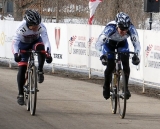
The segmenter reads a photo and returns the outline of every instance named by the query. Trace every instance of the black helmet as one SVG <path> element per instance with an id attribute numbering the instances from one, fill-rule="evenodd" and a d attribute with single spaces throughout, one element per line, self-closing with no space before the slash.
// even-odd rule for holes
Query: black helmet
<path id="1" fill-rule="evenodd" d="M 132 58 L 132 62 L 134 65 L 138 65 L 140 62 L 140 61 L 137 55 L 134 55 Z"/>
<path id="2" fill-rule="evenodd" d="M 115 20 L 119 28 L 124 28 L 128 29 L 129 28 L 131 24 L 129 16 L 125 13 L 121 12 L 117 14 Z"/>
<path id="3" fill-rule="evenodd" d="M 24 18 L 26 21 L 27 25 L 39 25 L 41 22 L 41 18 L 40 14 L 36 11 L 32 10 L 26 10 Z"/>

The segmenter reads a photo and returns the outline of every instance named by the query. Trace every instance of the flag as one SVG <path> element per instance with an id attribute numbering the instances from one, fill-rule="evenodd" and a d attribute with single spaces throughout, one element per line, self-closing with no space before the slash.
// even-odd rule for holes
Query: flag
<path id="1" fill-rule="evenodd" d="M 91 26 L 92 24 L 92 23 L 95 11 L 100 2 L 102 2 L 102 0 L 90 0 L 89 3 L 90 16 L 89 21 L 88 21 Z"/>

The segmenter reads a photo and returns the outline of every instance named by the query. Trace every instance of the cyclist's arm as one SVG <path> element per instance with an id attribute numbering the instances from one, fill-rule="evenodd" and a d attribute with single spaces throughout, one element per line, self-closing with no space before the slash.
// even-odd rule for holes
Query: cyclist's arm
<path id="1" fill-rule="evenodd" d="M 45 46 L 45 48 L 46 52 L 48 47 L 49 49 L 49 53 L 51 53 L 51 47 L 50 42 L 48 36 L 47 30 L 45 26 L 43 26 L 45 25 L 41 23 L 42 27 L 41 34 L 42 39 Z"/>
<path id="2" fill-rule="evenodd" d="M 26 22 L 23 20 L 24 21 L 20 22 L 13 37 L 12 42 L 12 52 L 13 54 L 18 53 L 19 49 L 18 45 L 22 37 L 20 37 L 24 34 L 22 33 L 25 33 L 26 29 Z"/>
<path id="3" fill-rule="evenodd" d="M 138 33 L 134 26 L 132 24 L 129 30 L 130 32 L 130 38 L 134 47 L 134 52 L 138 53 L 138 56 L 140 54 L 141 46 L 140 45 Z"/>
<path id="4" fill-rule="evenodd" d="M 13 54 L 18 53 L 18 49 L 19 51 L 18 46 L 18 41 L 17 40 L 13 40 L 12 43 L 12 52 Z"/>
<path id="5" fill-rule="evenodd" d="M 108 24 L 110 25 L 107 25 L 99 36 L 97 41 L 95 45 L 95 49 L 100 52 L 100 55 L 104 54 L 103 50 L 105 50 L 104 47 L 106 42 L 107 44 L 109 37 L 109 36 L 115 32 L 116 28 L 117 27 L 113 24 Z"/>
<path id="6" fill-rule="evenodd" d="M 16 32 L 17 33 L 13 36 L 12 47 L 12 52 L 13 54 L 18 53 L 19 49 L 18 45 L 20 41 L 20 35 Z"/>

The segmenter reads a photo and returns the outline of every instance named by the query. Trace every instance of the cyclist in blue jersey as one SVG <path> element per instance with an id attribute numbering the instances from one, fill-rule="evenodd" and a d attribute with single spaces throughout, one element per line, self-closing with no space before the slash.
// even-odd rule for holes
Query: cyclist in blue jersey
<path id="1" fill-rule="evenodd" d="M 41 83 L 44 81 L 43 68 L 45 58 L 47 63 L 51 63 L 52 61 L 51 50 L 50 43 L 48 37 L 47 30 L 44 24 L 42 23 L 41 22 L 41 18 L 40 14 L 36 11 L 32 10 L 26 10 L 25 14 L 24 19 L 19 25 L 15 35 L 14 34 L 13 40 L 12 49 L 14 56 L 15 61 L 18 62 L 19 70 L 18 68 L 17 80 L 19 92 L 18 94 L 17 101 L 19 105 L 23 105 L 24 104 L 23 87 L 25 80 L 25 75 L 27 68 L 28 61 L 29 55 L 26 53 L 21 53 L 20 56 L 18 51 L 19 49 L 23 50 L 27 50 L 31 49 L 40 51 L 42 50 L 46 50 L 46 52 L 48 48 L 48 53 L 47 55 L 40 53 L 38 53 L 38 82 Z"/>
<path id="2" fill-rule="evenodd" d="M 134 65 L 138 65 L 140 63 L 139 56 L 141 48 L 137 31 L 133 24 L 131 23 L 130 18 L 126 13 L 121 12 L 117 14 L 115 20 L 108 23 L 105 27 L 101 34 L 99 36 L 95 46 L 96 50 L 100 52 L 100 59 L 102 63 L 102 64 L 107 66 L 104 72 L 105 79 L 103 87 L 103 95 L 106 100 L 109 98 L 110 98 L 110 88 L 111 76 L 113 71 L 115 67 L 114 56 L 115 55 L 111 54 L 107 56 L 106 55 L 107 52 L 115 51 L 115 49 L 116 49 L 121 52 L 129 52 L 129 45 L 127 39 L 129 36 L 131 40 L 134 47 L 134 52 L 138 54 L 132 57 L 132 62 Z M 129 58 L 129 54 L 125 55 L 123 54 L 121 59 L 122 59 L 123 70 L 124 70 L 126 81 L 127 88 L 126 97 L 128 100 L 130 96 L 131 97 L 130 91 L 128 89 L 128 82 L 130 73 Z"/>

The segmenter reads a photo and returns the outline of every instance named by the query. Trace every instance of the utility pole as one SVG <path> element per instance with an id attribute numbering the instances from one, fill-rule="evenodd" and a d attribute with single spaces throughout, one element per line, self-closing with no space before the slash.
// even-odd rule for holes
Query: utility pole
<path id="1" fill-rule="evenodd" d="M 150 17 L 149 21 L 150 27 L 150 31 L 152 28 L 152 13 L 150 13 Z"/>
<path id="2" fill-rule="evenodd" d="M 152 13 L 154 12 L 155 13 L 159 13 L 160 9 L 159 10 L 159 5 L 160 1 L 159 3 L 160 0 L 144 0 L 144 12 L 149 12 L 150 14 L 149 25 L 150 23 L 150 31 L 152 28 Z"/>
<path id="3" fill-rule="evenodd" d="M 58 0 L 56 0 L 56 8 L 57 6 L 56 13 L 56 23 L 60 22 L 59 21 L 59 16 L 58 18 L 59 14 L 59 4 Z"/>

